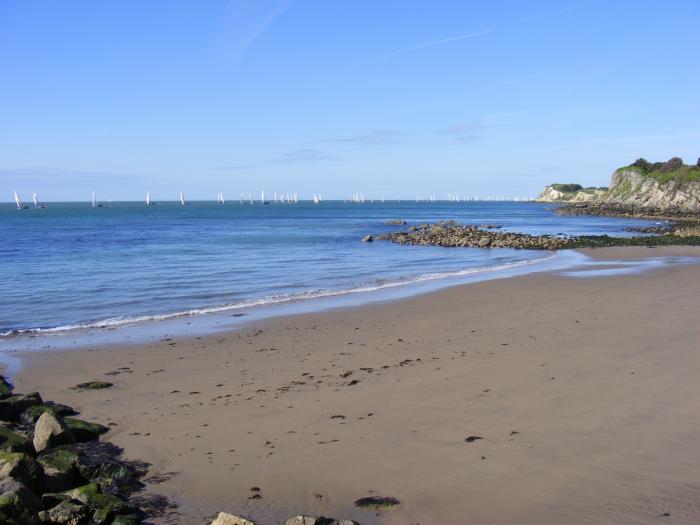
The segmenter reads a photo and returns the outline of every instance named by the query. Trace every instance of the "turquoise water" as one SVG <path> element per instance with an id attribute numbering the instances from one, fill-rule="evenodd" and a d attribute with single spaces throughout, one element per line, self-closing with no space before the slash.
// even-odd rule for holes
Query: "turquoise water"
<path id="1" fill-rule="evenodd" d="M 520 266 L 537 268 L 538 262 L 552 256 L 549 252 L 502 249 L 447 248 L 399 246 L 387 242 L 361 243 L 359 238 L 368 233 L 380 233 L 405 228 L 384 224 L 387 220 L 404 219 L 408 225 L 447 219 L 476 224 L 500 224 L 507 230 L 527 233 L 628 235 L 624 226 L 649 224 L 638 220 L 601 217 L 562 217 L 554 214 L 550 205 L 505 202 L 499 203 L 393 202 L 358 205 L 327 201 L 318 205 L 303 203 L 292 205 L 247 205 L 194 202 L 184 207 L 168 202 L 148 207 L 140 203 L 115 203 L 96 209 L 85 203 L 55 203 L 44 209 L 17 210 L 13 205 L 0 204 L 0 233 L 4 241 L 0 247 L 0 337 L 6 338 L 21 333 L 60 333 L 82 327 L 111 327 L 138 322 L 211 312 L 242 311 L 249 306 L 280 303 L 375 290 L 461 274 L 497 272 Z"/>

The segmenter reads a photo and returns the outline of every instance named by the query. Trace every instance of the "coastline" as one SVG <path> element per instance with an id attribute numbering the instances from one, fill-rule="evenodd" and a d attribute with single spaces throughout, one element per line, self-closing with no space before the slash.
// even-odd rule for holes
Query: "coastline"
<path id="1" fill-rule="evenodd" d="M 475 523 L 658 523 L 658 515 L 669 511 L 677 524 L 695 522 L 700 515 L 700 480 L 691 461 L 700 453 L 692 417 L 700 388 L 695 385 L 700 362 L 693 346 L 700 336 L 695 317 L 699 301 L 699 265 L 669 265 L 641 273 L 583 278 L 541 273 L 456 286 L 396 301 L 268 319 L 231 332 L 148 343 L 27 354 L 15 384 L 20 391 L 39 390 L 48 397 L 77 407 L 85 417 L 115 424 L 106 438 L 124 448 L 127 456 L 148 461 L 162 482 L 148 485 L 147 492 L 166 495 L 180 505 L 174 523 L 201 523 L 220 509 L 253 518 L 261 525 L 301 512 L 355 519 L 361 523 L 459 523 L 467 517 Z M 700 256 L 700 247 L 587 249 L 583 252 L 601 261 L 667 256 Z M 398 497 L 402 505 L 381 515 L 352 508 L 352 501 L 369 493 Z M 78 393 L 68 389 L 79 382 L 107 377 L 116 384 L 111 390 Z M 260 501 L 248 499 L 253 485 L 262 488 Z M 480 435 L 484 439 L 465 444 L 468 435 Z"/>

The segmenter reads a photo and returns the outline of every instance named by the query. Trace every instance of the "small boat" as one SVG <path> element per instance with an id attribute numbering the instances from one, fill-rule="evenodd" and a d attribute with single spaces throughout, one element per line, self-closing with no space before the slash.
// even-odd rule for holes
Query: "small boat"
<path id="1" fill-rule="evenodd" d="M 181 206 L 185 206 L 186 205 L 186 201 L 185 203 L 183 192 L 180 192 L 179 197 L 179 201 Z"/>
<path id="2" fill-rule="evenodd" d="M 266 191 L 262 190 L 261 195 L 261 204 L 266 205 L 270 203 L 265 200 L 265 192 Z"/>
<path id="3" fill-rule="evenodd" d="M 224 198 L 222 193 L 220 192 L 217 196 L 217 204 L 225 204 Z"/>
<path id="4" fill-rule="evenodd" d="M 32 198 L 34 206 L 34 208 L 38 209 L 42 209 L 46 207 L 45 205 L 38 200 L 37 192 L 33 192 L 32 194 Z"/>
<path id="5" fill-rule="evenodd" d="M 151 193 L 149 192 L 147 192 L 146 198 L 145 202 L 147 206 L 152 206 L 156 204 L 155 202 L 151 200 Z"/>
<path id="6" fill-rule="evenodd" d="M 24 205 L 18 195 L 16 191 L 15 190 L 14 195 L 15 200 L 17 207 L 17 209 L 28 209 L 28 206 Z"/>
<path id="7" fill-rule="evenodd" d="M 96 193 L 93 189 L 92 196 L 92 206 L 93 208 L 102 207 L 102 204 L 97 203 L 96 197 Z"/>

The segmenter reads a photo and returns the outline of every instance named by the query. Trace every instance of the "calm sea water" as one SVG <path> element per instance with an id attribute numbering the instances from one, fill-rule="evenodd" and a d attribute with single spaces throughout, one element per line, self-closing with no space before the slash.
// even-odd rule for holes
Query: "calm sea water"
<path id="1" fill-rule="evenodd" d="M 44 209 L 16 210 L 13 205 L 0 204 L 0 338 L 23 332 L 58 332 L 79 327 L 113 326 L 180 315 L 242 309 L 247 306 L 313 298 L 392 286 L 461 273 L 497 271 L 522 264 L 537 268 L 537 261 L 552 255 L 547 252 L 503 249 L 457 249 L 399 246 L 387 242 L 361 243 L 359 238 L 368 233 L 380 233 L 403 228 L 384 224 L 387 220 L 402 219 L 411 224 L 447 219 L 476 224 L 501 224 L 506 230 L 537 234 L 544 233 L 625 235 L 624 226 L 646 224 L 642 221 L 600 217 L 560 217 L 553 213 L 552 206 L 532 203 L 440 203 L 390 202 L 359 205 L 328 201 L 320 204 L 302 203 L 295 205 L 247 205 L 194 202 L 184 207 L 169 202 L 147 207 L 141 203 L 114 203 L 98 209 L 83 203 L 55 203 Z"/>

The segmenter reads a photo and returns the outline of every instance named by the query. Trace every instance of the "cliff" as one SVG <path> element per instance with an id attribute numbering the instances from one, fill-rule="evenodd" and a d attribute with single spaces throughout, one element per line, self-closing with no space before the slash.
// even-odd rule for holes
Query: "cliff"
<path id="1" fill-rule="evenodd" d="M 682 160 L 676 157 L 664 163 L 651 163 L 641 158 L 631 165 L 620 168 L 613 172 L 609 189 L 583 188 L 577 185 L 548 185 L 536 200 L 541 202 L 588 203 L 607 207 L 623 209 L 642 213 L 647 212 L 664 212 L 700 214 L 700 160 L 696 166 L 683 164 Z"/>

